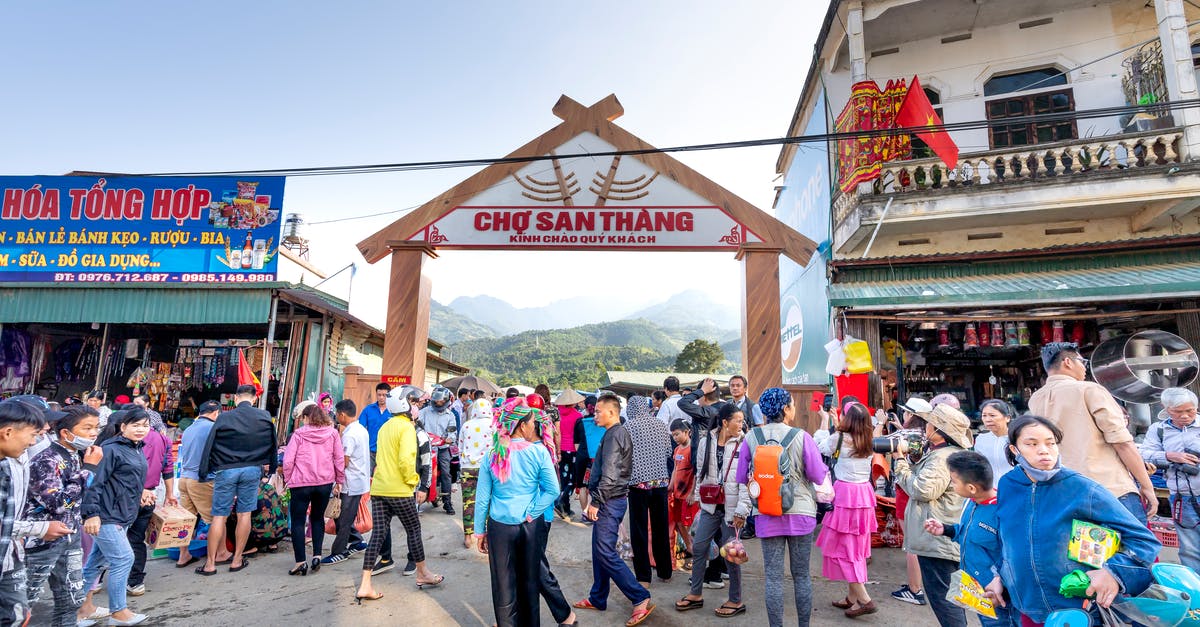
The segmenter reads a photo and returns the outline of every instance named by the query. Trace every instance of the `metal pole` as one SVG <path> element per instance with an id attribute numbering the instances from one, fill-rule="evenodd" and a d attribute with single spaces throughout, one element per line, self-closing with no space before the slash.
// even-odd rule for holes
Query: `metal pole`
<path id="1" fill-rule="evenodd" d="M 879 221 L 873 231 L 862 256 L 865 259 L 869 253 L 878 233 L 882 226 L 895 196 L 890 196 L 880 216 Z"/>
<path id="2" fill-rule="evenodd" d="M 259 400 L 259 408 L 265 410 L 269 388 L 271 361 L 277 317 L 278 295 L 273 293 L 271 301 L 269 323 L 264 349 L 261 374 L 264 386 L 264 391 Z"/>
<path id="3" fill-rule="evenodd" d="M 94 389 L 100 391 L 107 353 L 107 343 L 109 335 L 110 324 L 105 322 L 100 345 L 100 356 L 98 363 Z"/>

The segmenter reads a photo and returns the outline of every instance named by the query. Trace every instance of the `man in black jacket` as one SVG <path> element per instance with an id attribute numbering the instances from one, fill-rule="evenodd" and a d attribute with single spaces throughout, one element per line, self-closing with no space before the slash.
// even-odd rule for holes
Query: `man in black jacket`
<path id="1" fill-rule="evenodd" d="M 273 474 L 277 464 L 277 443 L 274 424 L 267 412 L 253 406 L 258 392 L 253 385 L 242 385 L 237 388 L 235 399 L 237 406 L 232 410 L 220 414 L 210 432 L 201 458 L 200 477 L 207 477 L 210 472 L 215 472 L 212 517 L 208 540 L 208 556 L 205 565 L 196 569 L 197 574 L 210 575 L 216 572 L 215 556 L 225 540 L 226 521 L 234 505 L 235 495 L 237 519 L 234 554 L 230 563 L 230 572 L 243 570 L 249 563 L 242 556 L 251 531 L 251 515 L 257 508 L 258 492 L 264 466 Z"/>
<path id="2" fill-rule="evenodd" d="M 640 623 L 654 608 L 650 602 L 650 593 L 638 582 L 626 563 L 621 558 L 617 549 L 618 531 L 628 506 L 629 482 L 632 474 L 633 446 L 629 433 L 620 422 L 620 401 L 614 396 L 604 396 L 597 401 L 595 423 L 606 429 L 593 463 L 588 487 L 591 500 L 585 515 L 593 521 L 592 543 L 593 583 L 589 596 L 573 605 L 579 609 L 606 610 L 611 582 L 615 582 L 619 589 L 634 605 L 630 622 Z"/>

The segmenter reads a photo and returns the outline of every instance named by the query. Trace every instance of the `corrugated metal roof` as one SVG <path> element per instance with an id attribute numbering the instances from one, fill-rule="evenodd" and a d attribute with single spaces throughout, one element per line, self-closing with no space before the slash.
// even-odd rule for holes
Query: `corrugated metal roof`
<path id="1" fill-rule="evenodd" d="M 986 304 L 1021 304 L 1121 298 L 1139 298 L 1200 293 L 1200 250 L 1137 253 L 1071 258 L 960 264 L 943 264 L 889 268 L 845 269 L 837 274 L 837 282 L 830 286 L 831 306 L 871 309 Z"/>
<path id="2" fill-rule="evenodd" d="M 139 285 L 115 287 L 24 285 L 0 284 L 0 323 L 87 323 L 182 324 L 265 324 L 269 319 L 272 289 L 284 284 L 266 283 L 248 287 L 186 287 Z"/>

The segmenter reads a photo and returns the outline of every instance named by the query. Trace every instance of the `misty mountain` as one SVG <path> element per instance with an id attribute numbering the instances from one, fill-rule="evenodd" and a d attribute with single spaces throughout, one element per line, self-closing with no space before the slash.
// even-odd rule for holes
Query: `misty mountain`
<path id="1" fill-rule="evenodd" d="M 500 335 L 509 335 L 531 330 L 564 329 L 626 318 L 633 307 L 612 303 L 598 297 L 582 296 L 556 301 L 546 306 L 519 308 L 503 300 L 490 296 L 482 295 L 455 298 L 448 307 L 456 313 L 494 330 Z"/>
<path id="2" fill-rule="evenodd" d="M 664 327 L 676 326 L 681 327 L 706 326 L 721 329 L 740 329 L 740 314 L 739 310 L 740 298 L 736 290 L 732 290 L 728 301 L 717 302 L 707 293 L 697 290 L 689 290 L 673 295 L 664 302 L 630 314 L 626 319 L 643 318 Z"/>
<path id="3" fill-rule="evenodd" d="M 500 335 L 494 329 L 460 314 L 436 301 L 431 301 L 429 337 L 435 340 L 448 345 L 464 341 L 490 338 L 494 338 Z"/>

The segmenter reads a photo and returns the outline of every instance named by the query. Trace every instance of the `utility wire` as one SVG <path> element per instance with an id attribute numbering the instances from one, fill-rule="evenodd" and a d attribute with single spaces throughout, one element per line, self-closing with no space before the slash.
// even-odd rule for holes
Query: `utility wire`
<path id="1" fill-rule="evenodd" d="M 931 127 L 902 127 L 897 128 L 866 130 L 687 145 L 669 147 L 548 155 L 537 155 L 381 164 L 370 164 L 297 168 L 234 170 L 217 171 L 141 173 L 131 176 L 220 176 L 243 175 L 307 176 L 363 174 L 486 166 L 491 165 L 589 158 L 706 151 L 754 147 L 830 142 L 929 132 Z M 1127 105 L 1094 109 L 1047 113 L 990 120 L 978 120 L 945 124 L 931 129 L 936 132 L 945 131 L 950 132 L 1035 124 L 1046 124 L 1112 117 L 1130 114 L 1188 109 L 1200 107 L 1200 98 L 1182 101 L 1158 103 L 1146 105 Z"/>

